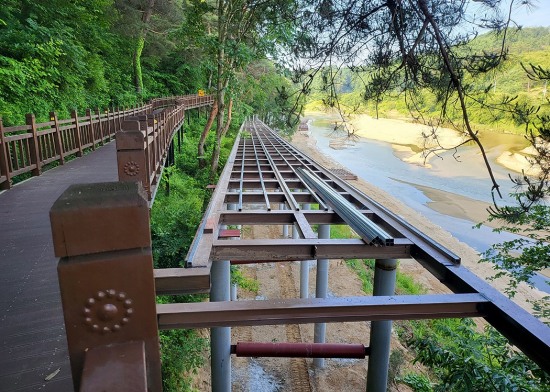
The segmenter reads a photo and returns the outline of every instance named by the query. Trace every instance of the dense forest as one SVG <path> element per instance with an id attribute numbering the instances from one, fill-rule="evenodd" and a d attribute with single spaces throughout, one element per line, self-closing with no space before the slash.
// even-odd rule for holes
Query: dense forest
<path id="1" fill-rule="evenodd" d="M 5 126 L 24 123 L 25 113 L 35 113 L 40 121 L 51 111 L 57 111 L 60 117 L 66 117 L 72 109 L 126 107 L 154 97 L 195 93 L 200 89 L 212 92 L 216 69 L 216 60 L 213 56 L 216 42 L 216 23 L 213 16 L 214 6 L 201 1 L 191 2 L 167 0 L 115 0 L 72 1 L 66 0 L 31 1 L 6 0 L 0 8 L 0 112 Z M 279 103 L 277 89 L 285 88 L 288 82 L 277 73 L 273 63 L 265 59 L 265 50 L 242 45 L 235 48 L 239 63 L 234 68 L 230 95 L 238 96 L 237 108 L 244 113 L 261 112 L 267 107 L 274 109 Z M 263 88 L 257 88 L 259 82 Z"/>
<path id="2" fill-rule="evenodd" d="M 156 267 L 179 267 L 210 195 L 205 187 L 215 179 L 245 116 L 256 113 L 270 120 L 277 127 L 292 129 L 306 100 L 314 107 L 337 108 L 344 115 L 357 110 L 385 116 L 396 112 L 423 121 L 453 126 L 484 152 L 477 135 L 480 124 L 501 130 L 510 125 L 527 137 L 535 151 L 531 160 L 540 168 L 537 178 L 518 177 L 517 205 L 509 206 L 494 205 L 489 219 L 499 220 L 501 227 L 530 236 L 529 252 L 522 252 L 527 244 L 523 241 L 498 245 L 484 257 L 499 264 L 498 274 L 511 278 L 511 294 L 518 283 L 527 280 L 536 271 L 550 266 L 549 207 L 544 202 L 550 190 L 550 115 L 546 84 L 550 78 L 550 28 L 516 29 L 510 21 L 513 16 L 500 13 L 501 0 L 455 1 L 440 0 L 380 1 L 367 2 L 320 0 L 291 1 L 214 0 L 4 0 L 0 12 L 0 115 L 4 126 L 24 124 L 26 113 L 35 113 L 39 121 L 55 110 L 63 119 L 72 109 L 126 107 L 160 96 L 195 94 L 199 89 L 215 95 L 216 101 L 208 118 L 193 118 L 174 166 L 166 169 L 152 212 L 152 235 Z M 411 379 L 406 383 L 415 390 L 487 390 L 489 384 L 495 390 L 548 390 L 548 377 L 491 331 L 476 335 L 476 325 L 467 320 L 463 323 L 404 324 L 399 330 L 422 363 L 435 368 L 432 380 Z M 188 377 L 202 362 L 207 340 L 191 331 L 171 331 L 161 334 L 164 390 L 189 390 Z M 486 7 L 487 13 L 476 19 L 466 7 L 470 2 Z M 349 265 L 364 274 L 371 261 L 347 261 Z M 490 32 L 480 35 L 464 28 L 465 24 Z M 547 304 L 537 304 L 541 316 L 550 314 Z M 500 346 L 496 360 L 489 350 Z M 246 283 L 235 270 L 233 279 Z M 432 336 L 442 343 L 435 346 Z M 203 300 L 201 296 L 184 300 Z"/>

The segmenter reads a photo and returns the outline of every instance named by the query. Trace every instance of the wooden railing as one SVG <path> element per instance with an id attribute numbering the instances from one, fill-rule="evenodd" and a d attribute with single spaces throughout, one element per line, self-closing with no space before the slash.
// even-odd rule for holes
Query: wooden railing
<path id="1" fill-rule="evenodd" d="M 187 96 L 160 99 L 153 102 L 154 111 L 150 114 L 127 117 L 123 123 L 121 131 L 116 134 L 118 171 L 119 181 L 128 182 L 141 182 L 146 192 L 150 203 L 154 200 L 167 156 L 173 155 L 173 146 L 172 141 L 176 132 L 181 128 L 185 118 L 185 110 L 211 105 L 214 100 L 213 96 Z"/>
<path id="2" fill-rule="evenodd" d="M 0 117 L 0 189 L 8 189 L 12 187 L 12 181 L 13 177 L 29 172 L 33 176 L 40 175 L 44 166 L 54 162 L 63 165 L 68 156 L 82 156 L 84 150 L 89 148 L 93 150 L 111 140 L 117 131 L 121 130 L 125 118 L 150 114 L 162 107 L 171 106 L 179 108 L 190 109 L 211 104 L 214 99 L 210 96 L 191 96 L 184 96 L 153 99 L 149 103 L 124 110 L 112 109 L 101 111 L 97 109 L 93 111 L 88 108 L 85 115 L 79 117 L 77 112 L 73 111 L 70 118 L 60 120 L 55 112 L 50 112 L 50 122 L 37 123 L 34 115 L 29 113 L 26 117 L 26 125 L 4 127 Z M 167 121 L 173 121 L 172 116 L 168 115 Z"/>

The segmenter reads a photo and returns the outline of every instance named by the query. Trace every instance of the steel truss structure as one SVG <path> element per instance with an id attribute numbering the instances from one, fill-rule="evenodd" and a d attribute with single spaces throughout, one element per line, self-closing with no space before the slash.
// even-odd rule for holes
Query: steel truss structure
<path id="1" fill-rule="evenodd" d="M 186 260 L 189 282 L 198 291 L 204 291 L 211 264 L 229 260 L 234 263 L 284 262 L 302 260 L 356 258 L 385 259 L 415 259 L 456 294 L 441 295 L 391 296 L 313 299 L 298 299 L 157 305 L 159 329 L 206 327 L 371 320 L 423 319 L 453 317 L 483 317 L 521 350 L 548 372 L 550 368 L 550 328 L 545 325 L 460 264 L 460 258 L 298 150 L 259 120 L 253 119 L 244 124 L 216 188 L 204 219 Z M 313 226 L 350 224 L 349 207 L 368 220 L 370 226 L 390 236 L 382 241 L 371 241 L 363 236 L 356 239 L 318 239 Z M 299 233 L 299 239 L 277 239 L 227 240 L 223 234 L 224 227 L 247 225 L 293 225 Z M 349 208 L 343 212 L 315 186 L 319 181 L 339 199 Z M 313 209 L 303 209 L 308 203 Z M 312 182 L 304 177 L 317 179 Z"/>

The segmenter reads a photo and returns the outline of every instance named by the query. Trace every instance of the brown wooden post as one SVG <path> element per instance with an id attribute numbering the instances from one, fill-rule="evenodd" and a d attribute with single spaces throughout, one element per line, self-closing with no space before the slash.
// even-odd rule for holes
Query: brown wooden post
<path id="1" fill-rule="evenodd" d="M 104 145 L 104 141 L 105 137 L 102 124 L 101 117 L 101 113 L 99 107 L 97 107 L 96 110 L 97 117 L 98 121 L 99 133 L 99 143 L 102 145 Z"/>
<path id="2" fill-rule="evenodd" d="M 0 183 L 0 189 L 10 189 L 12 185 L 11 182 L 11 175 L 9 161 L 9 151 L 8 146 L 4 139 L 4 134 L 3 121 L 1 116 L 0 118 L 0 176 L 5 176 L 6 178 L 4 182 Z"/>
<path id="3" fill-rule="evenodd" d="M 81 131 L 79 124 L 78 114 L 76 109 L 71 111 L 71 117 L 73 117 L 75 129 L 74 127 L 74 133 L 77 149 L 78 147 L 78 152 L 76 153 L 78 157 L 83 157 L 83 153 Z"/>
<path id="4" fill-rule="evenodd" d="M 118 391 L 143 390 L 147 388 L 135 386 L 141 380 L 146 381 L 148 391 L 161 391 L 160 361 L 148 203 L 143 189 L 138 183 L 104 183 L 71 185 L 54 203 L 50 214 L 55 256 L 60 257 L 58 273 L 72 373 L 75 390 L 114 390 Z M 133 374 L 136 379 L 126 379 Z"/>
<path id="5" fill-rule="evenodd" d="M 86 109 L 86 117 L 88 118 L 89 124 L 89 132 L 91 139 L 92 145 L 92 150 L 95 150 L 96 148 L 96 140 L 93 123 L 93 117 L 91 109 L 87 108 L 89 109 Z"/>
<path id="6" fill-rule="evenodd" d="M 148 158 L 146 154 L 146 137 L 142 131 L 143 127 L 147 133 L 147 124 L 136 120 L 127 120 L 123 122 L 122 131 L 116 133 L 117 161 L 119 181 L 126 182 L 141 182 L 148 195 L 148 200 L 151 200 L 151 191 L 149 181 Z"/>
<path id="7" fill-rule="evenodd" d="M 59 155 L 59 159 L 60 165 L 64 165 L 64 151 L 62 137 L 61 132 L 59 128 L 58 115 L 54 112 L 50 112 L 50 121 L 54 121 L 55 135 L 55 139 L 57 152 Z"/>
<path id="8" fill-rule="evenodd" d="M 41 174 L 41 167 L 40 148 L 38 138 L 35 118 L 34 114 L 26 114 L 26 124 L 31 126 L 30 132 L 32 135 L 29 145 L 30 150 L 29 153 L 31 163 L 36 166 L 31 172 L 33 176 L 37 176 Z"/>

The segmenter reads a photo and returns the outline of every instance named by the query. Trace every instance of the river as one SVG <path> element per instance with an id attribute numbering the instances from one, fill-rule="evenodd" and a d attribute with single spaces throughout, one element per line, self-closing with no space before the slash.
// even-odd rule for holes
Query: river
<path id="1" fill-rule="evenodd" d="M 493 244 L 516 238 L 512 233 L 494 233 L 491 227 L 483 225 L 478 229 L 472 227 L 478 222 L 473 218 L 465 219 L 450 215 L 443 209 L 436 209 L 429 206 L 439 199 L 433 195 L 443 194 L 460 208 L 467 208 L 465 204 L 484 202 L 492 203 L 491 184 L 477 147 L 473 146 L 462 147 L 459 151 L 460 161 L 454 160 L 452 152 L 444 152 L 440 158 L 432 159 L 430 168 L 404 162 L 399 156 L 390 143 L 361 137 L 352 145 L 342 149 L 334 149 L 329 146 L 334 119 L 323 115 L 310 116 L 310 135 L 316 139 L 319 150 L 366 181 L 389 193 L 479 252 L 489 249 Z M 496 158 L 504 151 L 518 151 L 526 147 L 527 143 L 523 137 L 516 135 L 493 135 L 484 140 L 493 169 L 503 195 L 510 201 L 508 196 L 513 190 L 513 185 L 508 176 L 513 173 L 496 162 Z M 547 279 L 540 274 L 533 278 L 534 285 L 545 292 L 550 292 L 550 286 L 545 283 Z M 387 128 L 379 131 L 391 132 Z"/>

